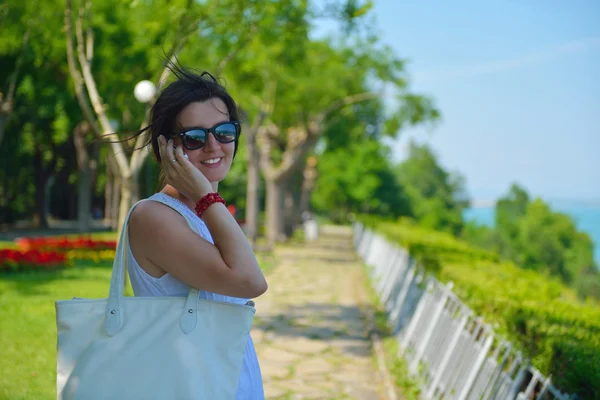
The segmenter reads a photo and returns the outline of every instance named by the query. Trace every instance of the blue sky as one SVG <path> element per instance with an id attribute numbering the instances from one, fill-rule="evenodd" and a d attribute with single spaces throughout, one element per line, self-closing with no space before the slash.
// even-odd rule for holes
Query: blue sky
<path id="1" fill-rule="evenodd" d="M 382 40 L 393 48 L 398 56 L 407 59 L 412 91 L 432 96 L 443 115 L 441 123 L 434 129 L 416 128 L 403 131 L 400 139 L 392 144 L 395 159 L 401 160 L 406 154 L 408 138 L 429 142 L 445 168 L 462 173 L 466 178 L 469 193 L 475 200 L 491 200 L 506 193 L 511 182 L 519 182 L 533 194 L 547 199 L 600 200 L 600 0 L 411 1 L 377 0 L 373 11 Z"/>

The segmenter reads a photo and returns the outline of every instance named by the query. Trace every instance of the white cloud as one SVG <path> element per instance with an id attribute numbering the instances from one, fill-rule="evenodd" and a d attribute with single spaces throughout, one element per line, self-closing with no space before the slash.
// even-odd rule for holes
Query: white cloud
<path id="1" fill-rule="evenodd" d="M 500 60 L 473 65 L 453 67 L 417 72 L 413 75 L 414 79 L 420 82 L 444 79 L 490 74 L 497 72 L 514 69 L 546 62 L 555 59 L 571 54 L 598 47 L 600 47 L 600 37 L 592 37 L 559 45 L 546 50 L 530 54 L 519 58 Z"/>

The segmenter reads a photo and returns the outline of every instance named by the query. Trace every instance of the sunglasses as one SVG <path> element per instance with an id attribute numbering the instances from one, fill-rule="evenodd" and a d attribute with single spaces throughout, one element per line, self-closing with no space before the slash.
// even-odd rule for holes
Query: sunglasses
<path id="1" fill-rule="evenodd" d="M 189 150 L 194 150 L 202 148 L 208 140 L 209 133 L 212 133 L 217 141 L 224 144 L 234 142 L 238 137 L 240 133 L 240 126 L 238 121 L 229 121 L 220 123 L 210 128 L 203 128 L 195 127 L 189 128 L 175 135 L 180 137 L 185 148 Z"/>

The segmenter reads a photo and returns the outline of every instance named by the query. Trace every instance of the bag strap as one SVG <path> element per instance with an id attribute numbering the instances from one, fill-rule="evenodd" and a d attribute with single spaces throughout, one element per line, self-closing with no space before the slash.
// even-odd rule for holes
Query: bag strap
<path id="1" fill-rule="evenodd" d="M 139 201 L 132 206 L 124 222 L 114 259 L 105 319 L 104 326 L 105 333 L 109 336 L 112 336 L 119 332 L 124 322 L 124 308 L 123 304 L 124 292 L 124 272 L 127 265 L 127 257 L 125 252 L 128 247 L 128 223 L 132 212 L 136 206 L 145 201 L 157 201 L 171 208 L 182 215 L 192 230 L 196 230 L 194 224 L 190 218 L 179 210 L 159 197 L 149 199 L 144 199 Z M 190 286 L 188 292 L 180 321 L 180 327 L 184 333 L 188 333 L 194 329 L 197 323 L 197 313 L 199 294 L 199 290 Z"/>

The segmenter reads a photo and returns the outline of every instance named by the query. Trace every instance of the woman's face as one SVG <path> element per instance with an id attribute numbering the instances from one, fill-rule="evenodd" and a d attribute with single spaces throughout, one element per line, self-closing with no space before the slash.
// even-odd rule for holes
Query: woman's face
<path id="1" fill-rule="evenodd" d="M 194 150 L 189 150 L 184 147 L 183 150 L 188 156 L 189 160 L 203 173 L 210 182 L 218 182 L 224 179 L 227 175 L 230 169 L 232 163 L 235 146 L 235 142 L 229 143 L 221 143 L 215 139 L 214 135 L 210 132 L 207 142 L 202 148 Z M 218 124 L 229 120 L 229 116 L 227 108 L 224 102 L 219 98 L 213 98 L 203 102 L 193 102 L 186 106 L 179 114 L 177 120 L 177 129 L 179 132 L 191 127 L 211 128 Z M 175 137 L 174 142 L 176 146 L 183 146 L 180 137 Z"/>

